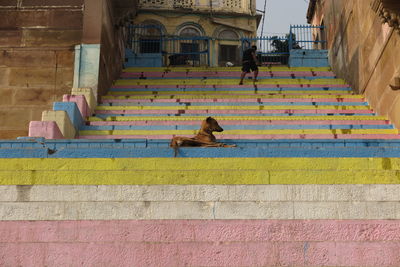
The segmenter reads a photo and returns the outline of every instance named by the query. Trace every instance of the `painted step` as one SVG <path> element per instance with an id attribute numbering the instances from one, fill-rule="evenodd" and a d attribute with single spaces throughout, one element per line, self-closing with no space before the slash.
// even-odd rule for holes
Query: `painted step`
<path id="1" fill-rule="evenodd" d="M 170 184 L 174 185 L 221 184 L 231 185 L 236 184 L 247 185 L 268 184 L 400 184 L 399 170 L 400 158 L 197 158 L 193 159 L 177 158 L 129 158 L 116 160 L 111 158 L 103 159 L 96 158 L 56 159 L 31 158 L 27 159 L 16 158 L 18 159 L 3 159 L 0 163 L 0 184 L 6 185 L 131 185 Z"/>
<path id="2" fill-rule="evenodd" d="M 220 72 L 229 71 L 241 71 L 241 66 L 231 67 L 176 67 L 170 66 L 168 67 L 132 67 L 126 68 L 121 71 L 126 72 L 143 72 L 141 71 L 150 72 L 191 72 L 206 71 L 210 71 L 214 72 L 216 71 Z M 278 66 L 262 66 L 258 68 L 261 71 L 291 71 L 295 72 L 300 71 L 332 71 L 331 67 L 300 67 Z"/>
<path id="3" fill-rule="evenodd" d="M 251 120 L 254 121 L 297 121 L 301 120 L 308 121 L 329 121 L 333 120 L 352 121 L 356 120 L 379 121 L 387 121 L 387 117 L 383 116 L 359 115 L 346 116 L 342 115 L 315 115 L 310 116 L 239 116 L 241 115 L 235 116 L 230 115 L 224 116 L 218 115 L 213 117 L 218 121 L 230 121 L 234 122 L 247 121 Z M 200 121 L 204 120 L 204 116 L 107 116 L 103 118 L 98 116 L 96 117 L 89 117 L 89 121 L 124 121 L 122 122 L 131 121 L 194 121 Z"/>
<path id="4" fill-rule="evenodd" d="M 148 85 L 114 85 L 110 88 L 111 90 L 116 89 L 150 89 L 159 90 L 171 88 L 184 89 L 199 89 L 201 90 L 205 88 L 213 90 L 222 89 L 240 89 L 247 90 L 252 88 L 255 89 L 262 89 L 281 88 L 285 89 L 290 88 L 325 88 L 327 91 L 331 88 L 347 88 L 347 90 L 352 90 L 348 84 L 298 84 L 294 83 L 292 84 L 246 84 L 242 85 L 234 84 L 225 85 L 221 84 L 215 84 L 209 85 L 205 84 L 199 85 L 178 84 L 170 85 L 166 84 Z"/>
<path id="5" fill-rule="evenodd" d="M 124 103 L 129 103 L 132 105 L 144 105 L 160 103 L 192 104 L 203 103 L 238 103 L 242 104 L 259 103 L 261 104 L 266 103 L 313 103 L 317 104 L 326 103 L 349 103 L 349 105 L 361 104 L 368 105 L 363 98 L 336 98 L 332 97 L 320 98 L 307 97 L 301 98 L 292 98 L 288 95 L 285 95 L 285 98 L 242 98 L 244 99 L 236 98 L 226 98 L 204 99 L 170 99 L 172 98 L 166 99 L 114 99 L 102 99 L 99 105 L 103 104 L 116 105 L 116 104 L 121 105 Z"/>
<path id="6" fill-rule="evenodd" d="M 114 85 L 178 85 L 176 84 L 185 85 L 234 85 L 238 83 L 239 79 L 189 79 L 188 80 L 182 79 L 125 79 L 127 80 L 122 79 L 115 81 Z M 310 84 L 319 85 L 332 85 L 336 84 L 340 85 L 344 85 L 345 81 L 341 79 L 278 79 L 261 79 L 255 84 L 285 85 L 289 84 L 296 85 L 306 85 Z M 245 84 L 253 84 L 253 80 L 244 80 Z"/>
<path id="7" fill-rule="evenodd" d="M 299 220 L 236 220 L 232 221 L 222 220 L 153 220 L 149 221 L 139 220 L 95 221 L 88 220 L 35 222 L 28 220 L 14 222 L 0 222 L 0 226 L 6 234 L 2 240 L 2 248 L 0 255 L 7 266 L 52 266 L 62 266 L 67 262 L 73 266 L 102 266 L 105 262 L 109 266 L 159 266 L 161 262 L 166 266 L 304 266 L 345 266 L 396 267 L 400 261 L 398 254 L 400 248 L 398 235 L 399 222 L 387 220 L 323 220 L 319 221 Z M 45 228 L 47 234 L 42 233 Z M 21 239 L 15 240 L 18 235 Z"/>
<path id="8" fill-rule="evenodd" d="M 116 159 L 125 158 L 163 158 L 303 158 L 307 157 L 312 158 L 342 158 L 346 157 L 369 158 L 389 158 L 400 157 L 400 149 L 397 143 L 392 147 L 382 144 L 376 144 L 379 140 L 356 139 L 357 142 L 352 143 L 347 140 L 331 139 L 343 143 L 329 143 L 328 140 L 319 140 L 315 139 L 309 140 L 302 139 L 301 141 L 311 141 L 310 143 L 296 142 L 297 140 L 291 140 L 294 143 L 289 143 L 290 140 L 249 140 L 245 142 L 242 140 L 222 140 L 228 144 L 236 144 L 239 146 L 233 149 L 215 148 L 179 148 L 177 155 L 174 150 L 169 147 L 170 140 L 151 140 L 151 142 L 141 139 L 132 139 L 132 144 L 128 144 L 129 139 L 125 139 L 123 144 L 122 140 L 114 139 L 106 140 L 102 139 L 84 140 L 80 141 L 99 141 L 96 143 L 86 143 L 86 148 L 82 142 L 80 146 L 71 144 L 68 146 L 61 144 L 55 146 L 50 143 L 46 147 L 2 148 L 0 151 L 1 158 L 112 158 Z M 278 141 L 275 143 L 265 141 Z M 114 143 L 108 143 L 105 141 L 111 141 Z"/>
<path id="9" fill-rule="evenodd" d="M 237 79 L 241 75 L 241 71 L 204 71 L 188 72 L 184 71 L 178 72 L 156 72 L 126 72 L 122 73 L 120 77 L 123 79 L 142 79 L 147 78 L 151 79 L 158 78 L 209 78 L 233 78 Z M 329 77 L 335 78 L 335 74 L 330 71 L 300 71 L 296 72 L 290 71 L 259 71 L 259 78 L 263 77 L 267 78 L 288 78 L 286 77 L 295 78 L 311 78 L 316 77 L 320 78 L 324 77 L 328 78 Z"/>
<path id="10" fill-rule="evenodd" d="M 340 93 L 347 92 L 345 93 L 353 94 L 352 89 L 346 86 L 340 87 L 335 87 L 327 86 L 323 87 L 319 86 L 309 87 L 301 87 L 297 86 L 289 87 L 261 87 L 247 86 L 235 87 L 231 86 L 221 87 L 203 87 L 199 88 L 198 86 L 194 87 L 189 87 L 171 86 L 169 87 L 157 88 L 156 92 L 174 91 L 193 92 L 231 92 L 251 91 L 256 93 L 260 92 L 271 93 L 278 91 L 279 92 L 288 92 L 288 93 L 297 91 L 304 92 L 335 91 L 340 91 Z M 151 93 L 155 92 L 154 87 L 147 86 L 136 88 L 126 86 L 121 87 L 113 87 L 109 89 L 109 92 L 119 91 L 120 92 L 127 92 L 134 91 L 132 92 L 142 91 L 151 92 Z"/>
<path id="11" fill-rule="evenodd" d="M 395 127 L 387 120 L 375 120 L 377 121 L 369 120 L 330 120 L 332 121 L 324 120 L 297 120 L 299 121 L 291 120 L 275 120 L 277 121 L 269 120 L 262 121 L 260 120 L 253 120 L 250 119 L 241 121 L 221 120 L 218 122 L 226 128 L 228 126 L 273 126 L 302 125 L 325 126 L 334 127 L 338 125 L 347 126 L 384 126 Z M 86 122 L 88 126 L 172 126 L 193 126 L 200 127 L 202 119 L 200 117 L 196 120 L 179 120 L 171 121 L 157 120 L 141 121 L 143 120 L 135 121 L 97 121 L 95 116 L 89 120 L 91 121 Z"/>
<path id="12" fill-rule="evenodd" d="M 224 131 L 231 130 L 273 130 L 296 129 L 324 129 L 343 130 L 350 129 L 348 130 L 359 129 L 394 129 L 393 125 L 304 125 L 300 123 L 298 124 L 288 125 L 224 125 Z M 193 130 L 198 131 L 201 125 L 145 125 L 111 125 L 102 125 L 100 126 L 88 125 L 83 126 L 79 129 L 82 131 L 99 130 Z"/>

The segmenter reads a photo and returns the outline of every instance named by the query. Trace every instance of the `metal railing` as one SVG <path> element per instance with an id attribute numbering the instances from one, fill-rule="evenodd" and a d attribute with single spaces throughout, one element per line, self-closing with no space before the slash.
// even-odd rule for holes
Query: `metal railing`
<path id="1" fill-rule="evenodd" d="M 326 49 L 326 39 L 325 28 L 324 26 L 304 25 L 291 25 L 289 35 L 289 47 L 292 47 L 292 49 L 304 49 L 308 50 L 313 49 Z"/>
<path id="2" fill-rule="evenodd" d="M 324 26 L 308 26 L 295 25 L 291 26 L 289 34 L 278 36 L 271 36 L 225 40 L 201 36 L 192 37 L 170 36 L 163 35 L 162 28 L 158 25 L 134 25 L 129 28 L 128 43 L 127 47 L 136 55 L 141 54 L 158 54 L 162 59 L 163 65 L 168 66 L 190 65 L 191 66 L 206 66 L 215 65 L 215 60 L 225 62 L 235 54 L 234 58 L 237 65 L 240 64 L 242 53 L 252 45 L 258 46 L 257 55 L 259 62 L 263 65 L 284 65 L 288 64 L 291 49 L 326 49 L 325 30 Z M 209 61 L 212 56 L 213 64 Z"/>
<path id="3" fill-rule="evenodd" d="M 242 38 L 242 52 L 249 48 L 253 45 L 257 45 L 257 57 L 259 62 L 263 65 L 274 65 L 278 64 L 287 65 L 290 53 L 289 52 L 289 48 L 288 35 L 284 36 L 271 36 L 251 38 Z"/>

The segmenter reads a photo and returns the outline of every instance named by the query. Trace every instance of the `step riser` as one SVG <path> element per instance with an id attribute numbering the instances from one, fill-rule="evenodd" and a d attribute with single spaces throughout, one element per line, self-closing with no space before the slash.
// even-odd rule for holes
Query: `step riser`
<path id="1" fill-rule="evenodd" d="M 145 105 L 149 103 L 180 103 L 184 104 L 193 103 L 288 103 L 300 103 L 298 102 L 307 103 L 313 102 L 317 103 L 322 102 L 341 103 L 345 103 L 349 102 L 349 106 L 352 103 L 363 103 L 367 104 L 364 99 L 350 98 L 279 98 L 272 99 L 270 98 L 258 98 L 252 99 L 246 98 L 248 99 L 139 99 L 135 100 L 127 99 L 104 99 L 100 102 L 104 104 L 109 103 L 113 104 L 116 103 L 132 103 L 140 105 L 142 104 Z"/>
<path id="2" fill-rule="evenodd" d="M 383 204 L 379 202 L 320 202 L 316 201 L 310 202 L 287 202 L 283 201 L 275 202 L 264 201 L 254 202 L 203 202 L 199 201 L 193 202 L 187 202 L 167 201 L 163 202 L 143 201 L 115 202 L 111 201 L 105 202 L 101 201 L 89 202 L 73 201 L 69 202 L 13 202 L 1 203 L 2 209 L 0 216 L 0 221 L 35 220 L 47 221 L 58 220 L 175 220 L 179 219 L 192 220 L 243 220 L 247 219 L 264 220 L 374 220 L 378 219 L 387 220 L 400 220 L 400 215 L 394 211 L 400 208 L 397 202 L 387 202 Z"/>
<path id="3" fill-rule="evenodd" d="M 6 234 L 2 240 L 3 244 L 0 255 L 7 266 L 63 266 L 66 262 L 72 266 L 111 266 L 160 266 L 160 262 L 164 266 L 337 266 L 364 266 L 379 267 L 383 266 L 394 267 L 398 266 L 400 245 L 398 235 L 399 221 L 369 221 L 361 220 L 343 221 L 339 220 L 331 221 L 225 221 L 221 220 L 209 221 L 176 220 L 170 221 L 125 221 L 102 221 L 12 222 L 1 222 L 0 226 Z M 393 233 L 393 238 L 388 237 Z M 20 239 L 16 240 L 17 235 Z"/>
<path id="4" fill-rule="evenodd" d="M 226 139 L 239 140 L 243 139 L 262 140 L 268 139 L 272 140 L 287 139 L 308 139 L 306 140 L 318 139 L 322 140 L 327 139 L 338 139 L 342 140 L 349 139 L 367 139 L 371 140 L 375 139 L 384 140 L 399 140 L 400 136 L 392 134 L 274 134 L 276 135 L 270 134 L 252 134 L 230 135 L 219 135 L 217 139 Z M 120 135 L 116 134 L 110 135 L 105 134 L 91 135 L 82 134 L 77 138 L 82 139 L 98 140 L 101 139 L 141 139 L 145 138 L 150 139 L 173 139 L 171 138 L 177 134 L 156 135 L 146 134 L 139 135 L 135 134 L 125 135 Z M 193 137 L 193 135 L 179 134 L 179 136 L 189 137 Z"/>
<path id="5" fill-rule="evenodd" d="M 314 130 L 323 129 L 343 130 L 372 129 L 393 129 L 393 125 L 303 125 L 300 123 L 297 125 L 294 124 L 280 125 L 224 125 L 223 128 L 225 131 L 230 130 L 285 130 L 290 129 L 297 130 L 301 129 L 308 130 L 316 129 Z M 152 130 L 156 131 L 161 130 L 199 130 L 199 125 L 197 124 L 196 126 L 186 125 L 187 126 L 181 125 L 150 126 L 138 125 L 122 126 L 118 125 L 102 126 L 85 126 L 81 127 L 81 131 L 90 131 L 97 130 L 101 131 L 114 130 Z"/>
<path id="6" fill-rule="evenodd" d="M 215 72 L 209 71 L 187 72 L 125 72 L 121 74 L 120 78 L 137 78 L 135 79 L 144 78 L 176 78 L 211 77 L 215 78 L 224 77 L 233 77 L 237 79 L 241 75 L 242 71 L 216 71 Z M 268 71 L 270 72 L 263 71 L 259 71 L 259 77 L 269 77 L 273 78 L 280 77 L 289 77 L 293 78 L 300 77 L 335 77 L 335 73 L 328 71 L 317 71 L 313 72 L 309 71 L 299 71 L 295 72 L 285 71 Z"/>
<path id="7" fill-rule="evenodd" d="M 96 110 L 95 114 L 110 115 L 135 114 L 145 115 L 149 114 L 160 115 L 164 115 L 177 116 L 185 114 L 190 116 L 191 115 L 197 115 L 210 116 L 227 114 L 234 115 L 257 115 L 264 114 L 267 116 L 271 114 L 293 115 L 308 114 L 306 115 L 319 114 L 326 115 L 330 114 L 334 115 L 341 114 L 361 115 L 368 114 L 376 114 L 371 110 L 364 110 L 358 109 L 348 110 L 326 109 L 306 109 L 302 110 L 300 109 L 296 110 L 292 109 L 283 110 L 235 110 L 219 109 L 215 110 L 211 109 L 203 110 L 176 110 L 175 112 L 172 110 Z"/>
<path id="8" fill-rule="evenodd" d="M 294 125 L 298 124 L 305 125 L 326 125 L 324 126 L 333 125 L 356 125 L 363 126 L 361 125 L 377 126 L 388 125 L 392 127 L 388 121 L 384 121 L 354 120 L 337 120 L 325 121 L 321 120 L 309 121 L 305 120 L 277 121 L 272 121 L 264 120 L 266 121 L 251 120 L 241 121 L 219 120 L 219 124 L 223 126 L 231 126 L 238 125 L 236 126 L 257 125 Z M 200 117 L 198 120 L 190 121 L 127 121 L 92 121 L 88 123 L 88 125 L 95 126 L 155 126 L 188 125 L 199 126 L 202 120 Z"/>

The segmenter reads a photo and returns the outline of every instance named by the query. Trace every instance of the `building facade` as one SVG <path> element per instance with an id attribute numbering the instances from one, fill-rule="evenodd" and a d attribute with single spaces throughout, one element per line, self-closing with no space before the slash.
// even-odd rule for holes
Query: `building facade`
<path id="1" fill-rule="evenodd" d="M 398 0 L 312 0 L 309 5 L 308 16 L 308 22 L 317 25 L 323 25 L 327 26 L 325 33 L 328 41 L 327 45 L 330 52 L 329 56 L 330 62 L 334 70 L 341 78 L 345 78 L 357 92 L 363 93 L 373 108 L 381 115 L 387 115 L 396 125 L 398 129 L 400 125 L 400 40 L 400 4 Z"/>
<path id="2" fill-rule="evenodd" d="M 240 51 L 241 44 L 240 39 L 246 37 L 255 37 L 257 29 L 261 16 L 256 13 L 256 4 L 255 0 L 146 0 L 139 0 L 139 7 L 140 9 L 138 15 L 135 19 L 135 24 L 139 25 L 143 27 L 155 26 L 157 29 L 152 32 L 148 29 L 145 35 L 150 39 L 149 36 L 162 36 L 168 40 L 161 46 L 161 51 L 168 55 L 161 64 L 164 65 L 175 65 L 176 61 L 176 57 L 178 53 L 186 53 L 207 51 L 207 59 L 202 60 L 200 58 L 197 63 L 201 65 L 209 65 L 213 66 L 224 65 L 228 62 L 236 64 L 240 62 Z M 197 55 L 190 55 L 187 59 L 192 62 Z M 202 40 L 195 43 L 188 41 L 192 38 Z M 202 57 L 201 53 L 198 57 Z"/>

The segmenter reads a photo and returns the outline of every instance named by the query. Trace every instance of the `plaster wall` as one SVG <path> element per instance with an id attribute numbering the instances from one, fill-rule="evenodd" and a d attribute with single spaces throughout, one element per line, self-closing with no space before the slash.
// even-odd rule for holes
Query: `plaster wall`
<path id="1" fill-rule="evenodd" d="M 358 93 L 363 93 L 375 111 L 380 115 L 388 116 L 398 129 L 400 126 L 400 118 L 399 111 L 400 92 L 392 90 L 390 86 L 394 84 L 394 79 L 400 75 L 400 34 L 387 24 L 382 22 L 371 6 L 373 0 L 321 0 L 317 2 L 312 23 L 318 25 L 323 24 L 327 26 L 327 36 L 330 62 L 334 70 L 340 78 L 344 78 L 353 88 Z"/>
<path id="2" fill-rule="evenodd" d="M 246 16 L 231 16 L 227 18 L 212 19 L 208 15 L 197 13 L 198 14 L 192 13 L 181 14 L 177 13 L 173 14 L 164 12 L 141 12 L 135 20 L 136 25 L 148 21 L 154 21 L 158 22 L 164 26 L 167 35 L 178 35 L 180 28 L 186 24 L 194 24 L 201 28 L 204 36 L 216 37 L 215 35 L 224 27 L 232 29 L 238 33 L 239 37 L 248 37 L 256 35 L 257 24 L 256 17 Z"/>

